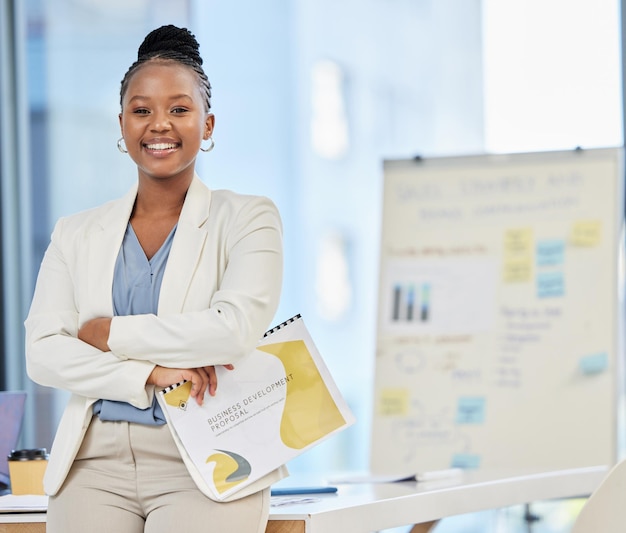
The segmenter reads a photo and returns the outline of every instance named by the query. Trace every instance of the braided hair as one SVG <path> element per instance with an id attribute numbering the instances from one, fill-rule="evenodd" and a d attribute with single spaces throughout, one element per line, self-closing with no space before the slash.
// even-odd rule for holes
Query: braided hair
<path id="1" fill-rule="evenodd" d="M 211 85 L 202 67 L 203 61 L 199 53 L 199 44 L 193 34 L 186 28 L 181 28 L 171 25 L 166 25 L 151 31 L 145 38 L 138 50 L 137 60 L 130 66 L 121 83 L 120 96 L 120 105 L 123 106 L 123 99 L 128 87 L 131 78 L 143 65 L 152 60 L 163 61 L 174 61 L 192 68 L 197 75 L 204 101 L 206 113 L 211 110 Z"/>

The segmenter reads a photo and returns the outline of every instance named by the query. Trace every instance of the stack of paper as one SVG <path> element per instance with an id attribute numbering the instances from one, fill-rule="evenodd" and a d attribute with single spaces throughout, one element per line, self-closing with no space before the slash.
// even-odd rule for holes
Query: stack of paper
<path id="1" fill-rule="evenodd" d="M 43 495 L 10 495 L 0 496 L 0 513 L 31 512 L 44 512 L 47 510 L 48 502 L 48 497 Z"/>

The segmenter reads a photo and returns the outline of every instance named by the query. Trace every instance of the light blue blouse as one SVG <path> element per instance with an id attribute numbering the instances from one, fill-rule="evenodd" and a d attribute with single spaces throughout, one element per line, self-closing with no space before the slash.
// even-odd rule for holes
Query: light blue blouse
<path id="1" fill-rule="evenodd" d="M 143 314 L 157 314 L 160 290 L 165 269 L 176 229 L 176 225 L 172 230 L 161 247 L 152 258 L 148 260 L 129 221 L 115 266 L 112 292 L 114 316 L 121 316 Z M 155 396 L 151 407 L 144 409 L 139 409 L 125 402 L 106 400 L 98 400 L 94 406 L 94 413 L 98 415 L 101 420 L 110 421 L 118 421 L 122 420 L 149 425 L 160 425 L 165 423 L 165 418 Z"/>

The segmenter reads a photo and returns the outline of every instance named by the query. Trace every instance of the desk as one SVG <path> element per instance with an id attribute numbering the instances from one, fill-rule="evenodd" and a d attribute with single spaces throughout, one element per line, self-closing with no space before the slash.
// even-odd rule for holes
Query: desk
<path id="1" fill-rule="evenodd" d="M 317 502 L 271 507 L 267 533 L 363 533 L 412 524 L 425 524 L 421 529 L 416 527 L 415 531 L 428 531 L 429 524 L 446 517 L 544 500 L 584 496 L 591 494 L 604 478 L 608 471 L 607 467 L 601 466 L 546 472 L 522 473 L 513 471 L 494 474 L 484 471 L 467 471 L 459 478 L 417 483 L 411 482 L 380 484 L 368 484 L 340 485 L 337 494 L 317 494 Z M 0 514 L 0 533 L 45 533 L 45 513 L 33 514 Z"/>

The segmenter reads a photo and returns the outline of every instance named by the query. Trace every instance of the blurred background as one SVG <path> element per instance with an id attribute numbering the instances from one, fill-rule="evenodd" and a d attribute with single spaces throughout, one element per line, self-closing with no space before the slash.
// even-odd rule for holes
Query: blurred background
<path id="1" fill-rule="evenodd" d="M 169 23 L 189 28 L 198 38 L 213 92 L 216 149 L 198 157 L 197 171 L 207 186 L 270 196 L 283 216 L 285 244 L 285 276 L 282 300 L 275 323 L 301 313 L 329 368 L 357 418 L 357 424 L 289 464 L 293 473 L 367 470 L 373 387 L 383 160 L 389 159 L 617 146 L 623 145 L 621 2 L 614 0 L 237 0 L 2 0 L 0 17 L 0 156 L 2 249 L 0 389 L 29 391 L 27 424 L 21 437 L 26 447 L 49 447 L 66 398 L 62 393 L 32 385 L 24 373 L 23 326 L 39 265 L 56 219 L 123 195 L 136 179 L 135 164 L 117 150 L 120 82 L 146 33 Z M 516 508 L 443 520 L 436 531 L 527 531 L 526 509 Z M 539 505 L 541 518 L 532 531 L 564 532 L 580 507 L 579 501 Z"/>

